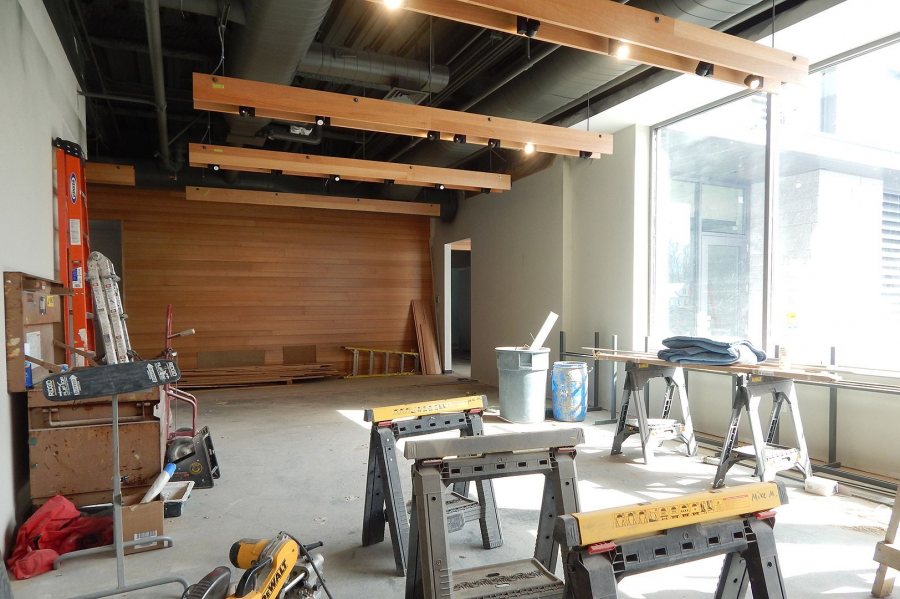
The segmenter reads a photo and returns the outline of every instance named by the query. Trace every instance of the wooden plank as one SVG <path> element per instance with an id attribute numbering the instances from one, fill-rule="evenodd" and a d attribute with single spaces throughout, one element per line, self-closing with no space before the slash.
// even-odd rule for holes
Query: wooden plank
<path id="1" fill-rule="evenodd" d="M 896 570 L 900 570 L 900 548 L 895 542 L 897 538 L 898 527 L 900 527 L 900 488 L 895 496 L 891 515 L 884 540 L 876 544 L 874 560 L 879 563 L 871 591 L 873 596 L 881 598 L 890 594 L 893 590 Z"/>
<path id="2" fill-rule="evenodd" d="M 263 365 L 265 362 L 265 352 L 262 350 L 231 350 L 229 351 L 209 351 L 199 352 L 197 358 L 198 368 L 219 368 Z"/>
<path id="3" fill-rule="evenodd" d="M 287 365 L 308 364 L 316 362 L 316 345 L 299 345 L 297 346 L 287 346 L 283 347 L 282 358 L 282 364 Z"/>
<path id="4" fill-rule="evenodd" d="M 693 75 L 700 61 L 716 65 L 710 78 L 742 86 L 747 75 L 761 75 L 764 79 L 761 91 L 777 91 L 783 82 L 802 82 L 808 72 L 808 60 L 739 38 L 680 21 L 673 22 L 669 17 L 641 11 L 640 18 L 614 19 L 607 29 L 599 16 L 600 26 L 591 19 L 590 27 L 583 25 L 576 27 L 561 18 L 535 18 L 542 23 L 534 39 L 592 52 L 610 55 L 612 40 L 628 40 L 631 50 L 629 60 Z M 436 0 L 404 0 L 403 9 L 517 35 L 516 16 L 542 15 L 555 10 L 554 2 L 534 2 L 525 7 L 516 2 L 502 1 Z M 595 15 L 618 10 L 611 2 L 600 1 L 591 5 L 591 11 L 585 11 L 580 5 L 575 7 L 578 15 L 585 14 Z M 741 48 L 736 52 L 728 51 L 733 43 Z M 739 53 L 744 50 L 751 52 L 749 60 Z M 668 31 L 667 36 L 655 37 L 662 30 Z M 678 42 L 671 47 L 666 46 L 674 38 Z M 634 7 L 621 6 L 632 11 L 640 10 Z M 733 66 L 735 60 L 745 68 Z M 534 12 L 524 13 L 525 8 Z M 637 43 L 639 38 L 646 43 Z"/>
<path id="5" fill-rule="evenodd" d="M 343 374 L 330 364 L 324 363 L 312 363 L 310 364 L 220 367 L 221 368 L 203 368 L 182 370 L 182 376 L 180 387 L 187 388 L 244 386 L 248 385 L 265 384 L 290 383 L 298 380 L 339 376 Z"/>
<path id="6" fill-rule="evenodd" d="M 279 171 L 283 174 L 290 175 L 324 178 L 334 175 L 350 180 L 377 181 L 392 181 L 397 184 L 420 186 L 433 186 L 442 185 L 450 189 L 477 191 L 505 191 L 511 189 L 510 175 L 406 164 L 382 162 L 254 149 L 191 143 L 189 147 L 190 165 L 196 167 L 210 167 L 214 165 L 226 170 L 251 171 Z"/>
<path id="7" fill-rule="evenodd" d="M 471 239 L 465 239 L 451 243 L 451 249 L 455 251 L 471 251 Z"/>
<path id="8" fill-rule="evenodd" d="M 442 372 L 434 328 L 434 321 L 429 304 L 421 300 L 412 300 L 411 305 L 419 347 L 420 360 L 423 374 L 441 374 Z"/>
<path id="9" fill-rule="evenodd" d="M 746 374 L 791 379 L 800 381 L 830 383 L 840 381 L 841 377 L 836 375 L 819 372 L 811 372 L 795 369 L 782 369 L 776 361 L 767 361 L 756 365 L 748 364 L 717 365 L 701 364 L 680 364 L 659 359 L 656 354 L 650 353 L 585 347 L 581 348 L 592 352 L 594 359 L 603 360 L 662 366 L 679 367 L 692 370 L 736 374 Z"/>
<path id="10" fill-rule="evenodd" d="M 359 198 L 315 195 L 308 194 L 213 188 L 188 186 L 186 190 L 186 200 L 240 204 L 280 206 L 302 208 L 313 208 L 413 215 L 435 217 L 440 216 L 440 204 Z"/>
<path id="11" fill-rule="evenodd" d="M 104 491 L 111 489 L 110 471 L 112 467 L 111 427 L 107 425 L 95 426 L 78 426 L 29 430 L 29 454 L 31 495 L 35 497 Z M 160 472 L 162 453 L 158 421 L 147 422 L 121 423 L 119 429 L 121 439 L 120 454 L 122 476 L 128 479 L 128 486 L 150 485 Z"/>
<path id="12" fill-rule="evenodd" d="M 443 141 L 452 141 L 455 135 L 465 135 L 467 143 L 485 145 L 492 139 L 499 140 L 501 147 L 521 149 L 528 143 L 534 144 L 536 150 L 577 156 L 581 151 L 598 158 L 603 154 L 611 154 L 613 149 L 613 135 L 578 130 L 487 115 L 483 115 L 348 95 L 198 73 L 194 73 L 194 108 L 237 114 L 241 106 L 253 107 L 256 115 L 309 123 L 316 117 L 328 117 L 332 126 L 426 138 L 430 131 L 437 132 Z"/>
<path id="13" fill-rule="evenodd" d="M 88 183 L 99 184 L 104 184 L 135 187 L 135 169 L 133 165 L 116 164 L 96 162 L 86 162 L 84 166 L 85 178 Z"/>

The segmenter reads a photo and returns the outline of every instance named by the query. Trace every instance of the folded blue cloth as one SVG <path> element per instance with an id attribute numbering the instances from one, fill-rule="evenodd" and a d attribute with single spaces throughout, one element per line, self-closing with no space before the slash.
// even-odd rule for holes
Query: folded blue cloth
<path id="1" fill-rule="evenodd" d="M 675 363 L 722 365 L 728 365 L 737 363 L 748 364 L 753 364 L 767 360 L 765 352 L 757 348 L 748 340 L 721 341 L 701 337 L 681 336 L 675 336 L 663 340 L 663 345 L 669 348 L 658 351 L 658 358 Z"/>

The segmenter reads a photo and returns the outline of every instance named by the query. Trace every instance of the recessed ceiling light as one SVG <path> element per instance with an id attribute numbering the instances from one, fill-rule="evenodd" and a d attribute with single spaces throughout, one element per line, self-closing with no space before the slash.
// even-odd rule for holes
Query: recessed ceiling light
<path id="1" fill-rule="evenodd" d="M 534 153 L 535 149 L 535 145 L 531 142 L 527 142 L 524 146 L 523 150 L 524 150 L 525 154 L 530 154 Z"/>

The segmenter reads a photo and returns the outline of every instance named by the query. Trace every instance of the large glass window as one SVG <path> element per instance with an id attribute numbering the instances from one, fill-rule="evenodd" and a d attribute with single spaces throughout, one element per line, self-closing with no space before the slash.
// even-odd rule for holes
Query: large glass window
<path id="1" fill-rule="evenodd" d="M 657 162 L 655 218 L 653 329 L 656 336 L 683 335 L 751 338 L 761 325 L 763 210 L 766 127 L 766 101 L 764 95 L 756 95 L 702 113 L 657 130 L 656 139 Z"/>
<path id="2" fill-rule="evenodd" d="M 900 331 L 900 118 L 896 117 L 900 91 L 900 44 L 893 44 L 812 74 L 806 85 L 786 89 L 775 98 L 774 134 L 777 178 L 774 198 L 765 198 L 766 101 L 763 95 L 750 96 L 655 129 L 656 150 L 652 334 L 657 338 L 677 334 L 743 337 L 766 344 L 771 353 L 777 345 L 788 345 L 794 361 L 813 363 L 828 361 L 831 346 L 836 347 L 838 364 L 900 370 L 897 336 Z M 764 209 L 768 201 L 773 217 L 770 270 L 766 273 Z M 762 281 L 772 277 L 766 298 Z"/>
<path id="3" fill-rule="evenodd" d="M 900 350 L 896 344 L 900 328 L 900 217 L 897 200 L 900 189 L 900 119 L 896 114 L 900 95 L 900 45 L 896 44 L 837 65 L 811 76 L 805 87 L 785 90 L 778 98 L 779 187 L 775 202 L 775 225 L 773 234 L 772 341 L 792 345 L 795 358 L 809 363 L 827 359 L 830 346 L 836 347 L 838 362 L 844 364 L 900 369 Z"/>

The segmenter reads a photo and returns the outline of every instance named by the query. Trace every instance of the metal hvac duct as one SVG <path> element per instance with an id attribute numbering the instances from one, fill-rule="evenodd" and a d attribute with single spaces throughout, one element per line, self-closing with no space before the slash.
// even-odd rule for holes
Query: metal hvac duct
<path id="1" fill-rule="evenodd" d="M 429 65 L 424 62 L 371 52 L 313 43 L 297 70 L 297 74 L 311 78 L 329 81 L 339 80 L 354 83 L 358 83 L 385 90 L 398 88 L 436 93 L 444 89 L 449 81 L 449 67 L 441 65 Z"/>
<path id="2" fill-rule="evenodd" d="M 235 77 L 285 85 L 291 83 L 301 61 L 305 56 L 331 5 L 331 0 L 255 0 L 244 6 L 246 25 L 235 29 L 236 40 L 228 52 L 227 75 Z M 226 119 L 230 128 L 227 141 L 235 145 L 261 145 L 266 139 L 255 134 L 268 124 L 270 119 L 250 118 L 228 115 Z"/>

